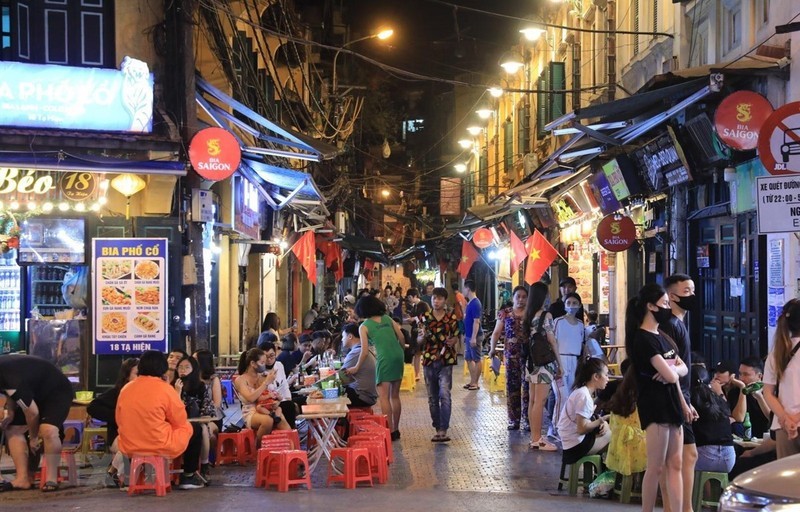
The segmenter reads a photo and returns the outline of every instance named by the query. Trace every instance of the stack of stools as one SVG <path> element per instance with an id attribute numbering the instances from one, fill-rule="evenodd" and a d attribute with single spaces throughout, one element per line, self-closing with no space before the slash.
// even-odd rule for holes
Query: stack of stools
<path id="1" fill-rule="evenodd" d="M 394 460 L 392 447 L 391 434 L 389 429 L 376 423 L 372 419 L 362 418 L 351 423 L 351 435 L 357 435 L 365 432 L 380 435 L 383 439 L 387 455 L 387 459 L 391 464 Z"/>
<path id="2" fill-rule="evenodd" d="M 60 462 L 64 462 L 65 466 L 58 465 L 57 472 L 57 483 L 67 482 L 68 485 L 73 487 L 78 485 L 78 475 L 77 464 L 75 458 L 75 447 L 62 450 L 60 458 Z M 47 482 L 47 460 L 46 456 L 42 456 L 39 484 L 40 489 L 44 488 Z M 66 475 L 62 475 L 62 469 L 66 469 Z"/>
<path id="3" fill-rule="evenodd" d="M 164 496 L 171 491 L 170 470 L 170 460 L 161 456 L 149 455 L 134 455 L 131 461 L 128 490 L 128 495 L 132 496 L 148 490 L 154 490 L 157 496 Z M 152 479 L 147 479 L 147 467 L 152 468 Z"/>
<path id="4" fill-rule="evenodd" d="M 236 463 L 243 465 L 249 462 L 255 462 L 256 458 L 255 445 L 255 432 L 251 429 L 244 429 L 235 433 L 230 433 L 222 432 L 218 434 L 216 458 L 216 464 L 223 465 L 225 464 Z"/>
<path id="5" fill-rule="evenodd" d="M 378 483 L 382 484 L 388 482 L 388 459 L 382 437 L 375 434 L 358 434 L 351 437 L 348 441 L 348 446 L 359 448 L 366 448 L 369 450 L 370 466 L 372 476 L 377 479 Z"/>
<path id="6" fill-rule="evenodd" d="M 331 454 L 327 484 L 329 485 L 333 482 L 343 482 L 346 489 L 355 489 L 359 482 L 365 482 L 372 486 L 372 469 L 370 459 L 370 452 L 368 448 L 364 447 L 347 447 L 343 448 L 335 448 L 331 450 Z M 336 473 L 335 463 L 338 459 L 343 462 L 343 469 L 341 474 Z"/>
<path id="7" fill-rule="evenodd" d="M 299 445 L 299 437 L 295 431 L 295 435 L 271 435 L 263 436 L 261 446 L 258 453 L 255 481 L 256 487 L 263 487 L 267 488 L 271 485 L 276 485 L 279 492 L 287 492 L 290 485 L 306 485 L 309 490 L 311 489 L 310 473 L 306 451 L 292 448 Z M 283 432 L 293 432 L 291 431 L 279 431 Z"/>

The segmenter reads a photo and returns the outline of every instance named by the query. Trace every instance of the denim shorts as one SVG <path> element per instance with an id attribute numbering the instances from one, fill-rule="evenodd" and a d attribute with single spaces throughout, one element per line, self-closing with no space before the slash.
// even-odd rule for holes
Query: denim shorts
<path id="1" fill-rule="evenodd" d="M 697 446 L 698 458 L 695 467 L 695 471 L 706 471 L 728 473 L 732 470 L 736 460 L 735 450 L 733 446 L 716 445 L 707 445 L 703 446 Z"/>
<path id="2" fill-rule="evenodd" d="M 469 341 L 470 340 L 465 340 L 464 353 L 464 357 L 466 361 L 479 362 L 482 358 L 481 349 L 481 345 L 479 341 L 477 346 L 473 347 Z"/>

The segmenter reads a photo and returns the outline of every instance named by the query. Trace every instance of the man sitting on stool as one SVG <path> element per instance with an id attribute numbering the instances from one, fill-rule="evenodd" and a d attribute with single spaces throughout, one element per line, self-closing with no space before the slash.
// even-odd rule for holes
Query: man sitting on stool
<path id="1" fill-rule="evenodd" d="M 348 380 L 352 377 L 353 381 L 346 384 L 345 391 L 353 407 L 372 407 L 376 402 L 378 396 L 376 386 L 376 361 L 374 353 L 370 350 L 357 372 L 347 376 Z M 360 357 L 361 349 L 358 323 L 348 323 L 343 327 L 342 336 L 343 348 L 346 354 L 342 369 L 355 367 Z"/>

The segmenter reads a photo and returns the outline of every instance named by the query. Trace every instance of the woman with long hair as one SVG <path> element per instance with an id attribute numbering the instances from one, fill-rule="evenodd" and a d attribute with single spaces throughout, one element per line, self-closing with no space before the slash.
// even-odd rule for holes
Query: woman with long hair
<path id="1" fill-rule="evenodd" d="M 598 417 L 595 413 L 595 406 L 593 396 L 596 391 L 604 389 L 609 382 L 607 365 L 601 360 L 596 358 L 589 358 L 579 364 L 576 373 L 573 390 L 565 402 L 563 411 L 559 419 L 558 428 L 563 446 L 562 461 L 566 464 L 573 464 L 585 456 L 599 453 L 607 447 L 611 438 L 611 432 L 605 417 Z"/>
<path id="2" fill-rule="evenodd" d="M 582 311 L 582 301 L 578 293 L 573 292 L 565 294 L 562 299 L 564 304 L 565 314 L 555 320 L 553 330 L 561 363 L 562 378 L 555 380 L 552 387 L 555 395 L 555 405 L 553 411 L 552 425 L 554 426 L 553 433 L 555 437 L 559 437 L 557 433 L 560 416 L 565 403 L 573 388 L 580 358 L 582 354 L 585 338 L 585 326 L 582 320 L 577 319 L 578 312 Z"/>
<path id="3" fill-rule="evenodd" d="M 356 374 L 366 358 L 370 345 L 375 346 L 376 360 L 376 380 L 381 412 L 387 416 L 389 420 L 392 440 L 400 439 L 399 424 L 402 406 L 400 399 L 400 384 L 403 376 L 404 364 L 404 338 L 400 326 L 387 315 L 385 304 L 380 299 L 368 294 L 359 299 L 356 305 L 355 312 L 363 321 L 359 328 L 359 333 L 361 348 L 361 353 L 358 360 L 354 366 L 344 371 L 349 374 Z"/>
<path id="4" fill-rule="evenodd" d="M 87 408 L 87 413 L 93 418 L 107 423 L 107 441 L 110 447 L 109 451 L 113 454 L 113 458 L 107 469 L 106 482 L 106 487 L 121 487 L 122 485 L 119 475 L 124 471 L 124 458 L 118 449 L 118 429 L 115 416 L 117 402 L 121 389 L 129 382 L 137 378 L 139 358 L 128 358 L 123 361 L 114 387 L 94 398 Z"/>
<path id="5" fill-rule="evenodd" d="M 216 373 L 212 351 L 205 349 L 199 349 L 192 355 L 198 362 L 200 381 L 205 385 L 205 391 L 201 409 L 201 415 L 220 418 L 218 422 L 205 423 L 203 450 L 201 454 L 201 476 L 207 479 L 209 474 L 209 455 L 215 450 L 217 437 L 221 425 L 223 399 L 221 382 Z"/>
<path id="6" fill-rule="evenodd" d="M 551 314 L 545 310 L 545 301 L 548 296 L 548 288 L 544 283 L 538 282 L 530 286 L 525 315 L 523 319 L 522 340 L 526 345 L 530 343 L 531 336 L 539 330 L 541 324 L 541 330 L 555 353 L 555 361 L 542 366 L 534 365 L 531 356 L 527 356 L 524 362 L 526 367 L 526 379 L 533 388 L 529 393 L 529 402 L 528 411 L 531 436 L 530 448 L 548 451 L 557 451 L 557 447 L 546 440 L 541 433 L 543 410 L 552 382 L 562 376 L 561 363 L 553 331 L 553 319 Z"/>
<path id="7" fill-rule="evenodd" d="M 800 439 L 797 434 L 800 423 L 800 356 L 795 355 L 800 347 L 800 300 L 792 299 L 785 304 L 778 318 L 772 349 L 767 358 L 763 378 L 764 386 L 763 395 L 774 416 L 771 428 L 775 431 L 777 457 L 780 459 L 800 452 Z"/>
<path id="8" fill-rule="evenodd" d="M 729 473 L 737 460 L 733 444 L 732 427 L 729 419 L 731 412 L 724 394 L 716 394 L 709 385 L 711 378 L 705 366 L 693 365 L 691 369 L 691 402 L 698 414 L 698 419 L 693 423 L 692 427 L 696 440 L 698 458 L 695 467 L 695 471 L 705 471 Z"/>
<path id="9" fill-rule="evenodd" d="M 522 347 L 524 340 L 522 332 L 528 296 L 528 290 L 523 286 L 518 286 L 513 289 L 512 302 L 512 307 L 506 308 L 498 312 L 496 324 L 491 336 L 491 341 L 489 357 L 494 357 L 496 350 L 496 345 L 502 333 L 504 337 L 504 361 L 506 369 L 506 382 L 508 430 L 518 430 L 521 426 L 524 431 L 530 431 L 528 419 L 529 385 L 523 374 Z"/>
<path id="10" fill-rule="evenodd" d="M 677 345 L 659 330 L 658 325 L 668 320 L 671 313 L 667 292 L 658 284 L 652 283 L 644 286 L 634 298 L 629 301 L 626 311 L 625 342 L 626 351 L 631 360 L 636 376 L 638 392 L 637 406 L 642 428 L 646 432 L 647 454 L 647 464 L 642 489 L 642 508 L 644 512 L 650 512 L 654 509 L 661 471 L 666 469 L 666 488 L 662 491 L 670 494 L 672 510 L 683 510 L 682 460 L 683 438 L 682 424 L 684 420 L 691 421 L 692 414 L 680 390 L 678 379 L 689 370 L 678 356 Z"/>
<path id="11" fill-rule="evenodd" d="M 257 405 L 264 393 L 269 393 L 267 388 L 275 382 L 277 375 L 276 370 L 268 371 L 266 367 L 266 356 L 263 350 L 255 348 L 241 354 L 238 369 L 239 375 L 234 382 L 234 387 L 240 399 L 242 406 L 242 414 L 246 427 L 256 431 L 256 445 L 258 446 L 263 435 L 270 433 L 273 429 L 288 430 L 289 426 L 283 417 L 278 402 L 274 403 L 276 407 L 270 414 L 263 414 L 255 410 Z"/>

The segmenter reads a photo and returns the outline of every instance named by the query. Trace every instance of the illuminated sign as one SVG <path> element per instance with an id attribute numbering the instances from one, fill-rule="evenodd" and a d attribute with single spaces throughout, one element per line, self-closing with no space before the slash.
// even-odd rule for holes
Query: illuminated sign
<path id="1" fill-rule="evenodd" d="M 261 222 L 261 210 L 260 212 L 261 200 L 257 187 L 248 180 L 241 176 L 234 176 L 234 221 L 233 228 L 238 232 L 252 239 L 256 240 L 260 239 Z"/>
<path id="2" fill-rule="evenodd" d="M 0 62 L 0 126 L 6 126 L 148 133 L 152 131 L 153 107 L 153 78 L 145 62 L 127 57 L 122 61 L 121 70 L 32 64 L 13 62 Z"/>
<path id="3" fill-rule="evenodd" d="M 231 133 L 221 128 L 211 127 L 199 131 L 192 139 L 189 149 L 189 156 L 192 166 L 201 177 L 211 181 L 219 181 L 229 178 L 238 168 L 241 161 L 241 151 L 238 141 Z"/>
<path id="4" fill-rule="evenodd" d="M 760 94 L 750 91 L 738 91 L 731 94 L 721 101 L 716 110 L 714 121 L 716 132 L 720 139 L 728 146 L 741 151 L 756 149 L 758 142 L 759 132 L 764 123 L 774 110 L 770 102 Z"/>

